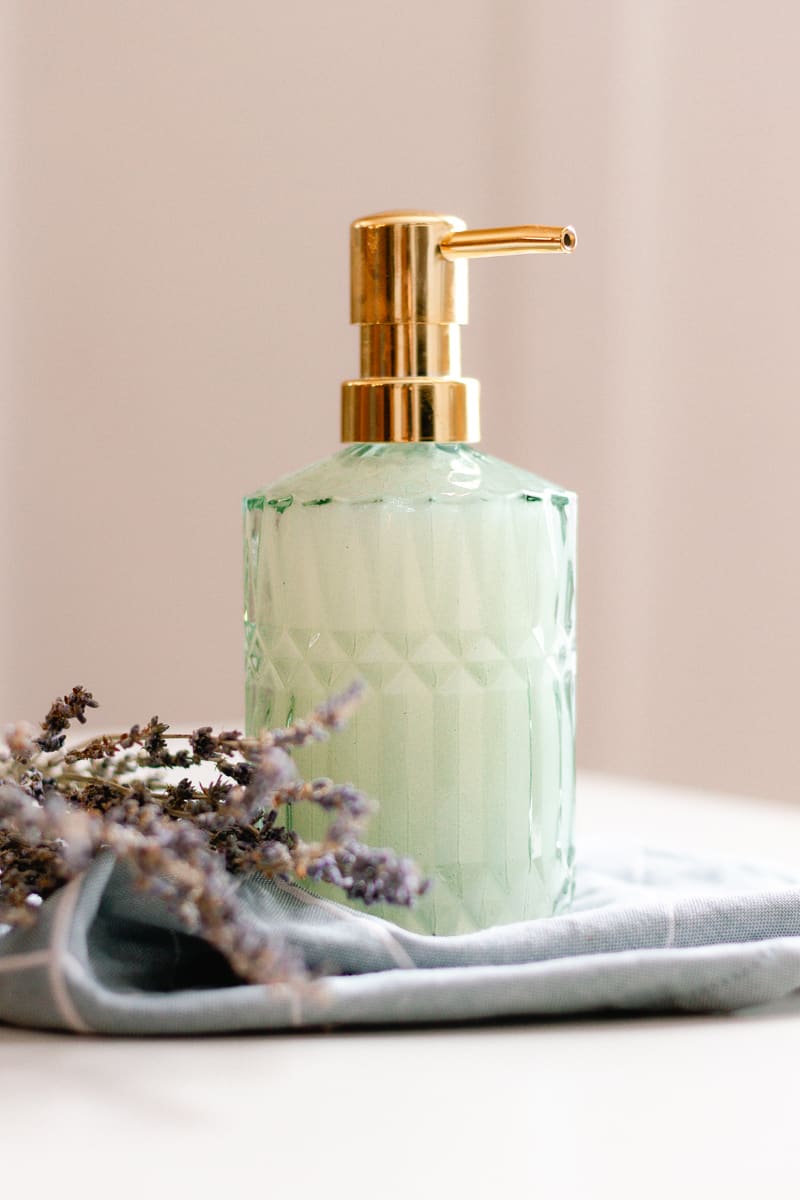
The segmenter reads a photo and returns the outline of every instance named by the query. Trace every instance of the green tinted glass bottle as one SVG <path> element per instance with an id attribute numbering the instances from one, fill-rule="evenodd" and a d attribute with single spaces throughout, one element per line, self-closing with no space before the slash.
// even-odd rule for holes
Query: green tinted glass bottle
<path id="1" fill-rule="evenodd" d="M 572 249 L 573 230 L 536 227 L 468 233 L 458 219 L 425 213 L 391 213 L 355 222 L 352 236 L 353 320 L 361 326 L 362 377 L 343 386 L 343 440 L 354 443 L 336 455 L 245 499 L 245 604 L 248 730 L 252 733 L 301 715 L 358 675 L 368 683 L 368 695 L 345 732 L 297 753 L 303 774 L 353 782 L 380 802 L 368 839 L 414 857 L 433 881 L 431 891 L 412 909 L 369 909 L 420 932 L 447 934 L 551 914 L 571 898 L 573 860 L 576 498 L 573 494 L 474 449 L 478 436 L 477 383 L 459 376 L 458 325 L 466 320 L 466 256 L 523 249 Z M 323 836 L 326 816 L 302 805 L 290 817 L 305 837 Z"/>

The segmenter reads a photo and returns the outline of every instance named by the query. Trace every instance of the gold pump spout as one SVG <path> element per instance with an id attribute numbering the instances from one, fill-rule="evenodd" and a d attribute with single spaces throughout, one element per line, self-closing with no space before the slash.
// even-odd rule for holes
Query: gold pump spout
<path id="1" fill-rule="evenodd" d="M 382 213 L 356 220 L 351 227 L 351 321 L 360 326 L 361 378 L 342 384 L 342 441 L 349 442 L 421 441 L 471 443 L 480 440 L 479 381 L 461 376 L 460 326 L 468 321 L 468 259 L 499 255 L 538 253 L 572 253 L 577 241 L 573 227 L 530 225 L 469 231 L 461 218 L 430 212 L 406 210 Z"/>
<path id="2" fill-rule="evenodd" d="M 453 261 L 460 258 L 476 258 L 512 254 L 573 252 L 577 243 L 577 237 L 573 226 L 556 226 L 526 225 L 501 228 L 455 231 L 444 238 L 440 245 L 441 254 L 448 260 Z"/>

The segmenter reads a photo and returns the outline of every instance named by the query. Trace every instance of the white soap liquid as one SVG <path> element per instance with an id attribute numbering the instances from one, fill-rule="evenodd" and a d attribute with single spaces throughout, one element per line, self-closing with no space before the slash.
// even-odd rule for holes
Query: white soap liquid
<path id="1" fill-rule="evenodd" d="M 574 496 L 464 446 L 357 446 L 246 501 L 246 543 L 249 730 L 285 724 L 358 675 L 368 681 L 369 693 L 347 730 L 296 755 L 303 774 L 353 782 L 381 804 L 368 829 L 368 840 L 414 857 L 434 881 L 431 891 L 413 910 L 370 909 L 422 932 L 454 933 L 550 913 L 569 898 L 572 881 L 572 822 L 574 795 Z M 292 820 L 304 837 L 322 838 L 327 816 L 298 805 Z"/>

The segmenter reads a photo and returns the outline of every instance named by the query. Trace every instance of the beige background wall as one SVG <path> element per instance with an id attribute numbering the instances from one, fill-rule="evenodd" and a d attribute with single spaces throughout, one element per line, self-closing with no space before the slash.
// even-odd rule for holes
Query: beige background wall
<path id="1" fill-rule="evenodd" d="M 357 335 L 347 324 L 347 222 L 381 207 L 441 207 L 481 224 L 568 220 L 581 240 L 572 260 L 487 261 L 472 268 L 472 323 L 465 335 L 465 366 L 483 381 L 487 448 L 579 490 L 582 500 L 580 588 L 580 757 L 584 765 L 756 794 L 795 797 L 800 755 L 796 718 L 800 647 L 798 336 L 800 15 L 794 3 L 703 2 L 486 0 L 279 4 L 252 0 L 4 0 L 0 8 L 3 165 L 2 376 L 2 642 L 0 719 L 40 713 L 53 693 L 80 680 L 95 691 L 111 724 L 159 714 L 202 719 L 241 712 L 239 496 L 336 448 L 338 383 L 354 371 Z"/>

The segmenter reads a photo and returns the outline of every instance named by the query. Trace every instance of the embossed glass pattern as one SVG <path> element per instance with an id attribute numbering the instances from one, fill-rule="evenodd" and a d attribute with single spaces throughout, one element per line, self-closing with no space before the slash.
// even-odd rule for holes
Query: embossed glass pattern
<path id="1" fill-rule="evenodd" d="M 245 499 L 245 608 L 248 729 L 251 733 L 300 715 L 358 674 L 369 683 L 369 694 L 346 731 L 297 755 L 303 774 L 353 782 L 381 802 L 368 839 L 416 857 L 433 879 L 432 891 L 412 911 L 369 909 L 420 932 L 455 933 L 552 913 L 568 900 L 572 887 L 574 778 L 575 572 L 576 496 L 466 445 L 357 445 Z M 308 838 L 323 836 L 326 816 L 299 808 L 290 817 Z"/>

